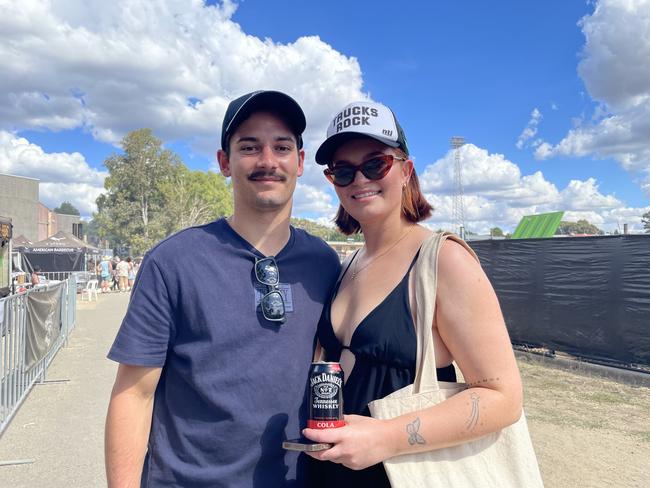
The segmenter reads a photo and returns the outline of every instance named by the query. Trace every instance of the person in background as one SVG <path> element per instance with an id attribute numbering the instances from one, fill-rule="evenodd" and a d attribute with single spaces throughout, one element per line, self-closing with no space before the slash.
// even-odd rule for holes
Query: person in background
<path id="1" fill-rule="evenodd" d="M 40 276 L 37 274 L 41 271 L 39 267 L 35 267 L 32 272 L 31 275 L 31 283 L 34 287 L 35 286 L 41 283 Z"/>
<path id="2" fill-rule="evenodd" d="M 231 101 L 222 124 L 221 147 L 217 155 L 222 175 L 231 178 L 234 202 L 234 214 L 208 224 L 187 229 L 162 241 L 147 253 L 138 272 L 127 312 L 108 358 L 120 362 L 108 410 L 105 440 L 106 468 L 109 488 L 128 486 L 229 487 L 309 487 L 307 458 L 282 448 L 283 440 L 299 437 L 307 416 L 306 387 L 318 320 L 340 268 L 337 254 L 323 241 L 289 225 L 294 191 L 303 170 L 302 134 L 306 124 L 302 109 L 290 96 L 276 91 L 257 91 Z"/>
<path id="3" fill-rule="evenodd" d="M 118 279 L 118 286 L 120 292 L 126 292 L 128 288 L 128 277 L 130 270 L 130 264 L 125 260 L 120 260 L 116 266 L 116 272 Z"/>
<path id="4" fill-rule="evenodd" d="M 131 290 L 133 286 L 136 274 L 136 271 L 135 264 L 130 256 L 129 256 L 125 259 L 128 264 L 128 280 L 127 291 Z"/>
<path id="5" fill-rule="evenodd" d="M 327 361 L 340 361 L 345 374 L 344 397 L 345 426 L 331 429 L 305 429 L 304 434 L 313 441 L 334 444 L 331 449 L 308 454 L 324 463 L 319 478 L 330 486 L 389 487 L 390 483 L 381 462 L 391 457 L 461 444 L 499 430 L 517 421 L 522 412 L 522 385 L 506 327 L 494 290 L 472 250 L 457 237 L 444 235 L 437 263 L 437 290 L 430 290 L 436 309 L 432 325 L 438 380 L 456 382 L 455 360 L 470 387 L 433 407 L 388 420 L 370 418 L 368 404 L 414 382 L 417 343 L 414 319 L 412 269 L 418 258 L 420 246 L 433 233 L 419 223 L 431 214 L 432 208 L 422 194 L 403 130 L 389 107 L 371 102 L 356 102 L 345 107 L 335 116 L 328 129 L 327 138 L 316 153 L 316 162 L 326 166 L 325 173 L 341 201 L 335 224 L 346 234 L 363 233 L 366 244 L 343 265 L 344 270 L 324 311 L 318 327 L 318 338 Z"/>
<path id="6" fill-rule="evenodd" d="M 112 265 L 108 256 L 103 256 L 102 261 L 98 265 L 98 274 L 100 275 L 101 283 L 101 289 L 102 293 L 108 293 L 110 290 L 110 283 L 112 279 Z"/>
<path id="7" fill-rule="evenodd" d="M 111 261 L 111 280 L 110 287 L 112 291 L 119 291 L 119 277 L 117 267 L 118 263 L 119 265 L 120 259 L 118 255 L 114 255 Z"/>

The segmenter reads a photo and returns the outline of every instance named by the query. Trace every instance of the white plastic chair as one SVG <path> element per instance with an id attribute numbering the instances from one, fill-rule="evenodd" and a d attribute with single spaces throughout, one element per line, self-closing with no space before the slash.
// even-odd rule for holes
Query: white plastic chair
<path id="1" fill-rule="evenodd" d="M 88 301 L 91 301 L 93 296 L 96 301 L 98 298 L 98 279 L 91 279 L 86 283 L 86 287 L 81 291 L 81 300 L 84 301 L 84 296 L 87 295 L 88 297 Z"/>

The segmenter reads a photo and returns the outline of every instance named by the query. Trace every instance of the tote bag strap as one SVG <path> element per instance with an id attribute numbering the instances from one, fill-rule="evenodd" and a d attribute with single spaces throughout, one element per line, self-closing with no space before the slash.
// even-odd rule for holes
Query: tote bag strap
<path id="1" fill-rule="evenodd" d="M 413 393 L 417 393 L 439 389 L 436 367 L 435 351 L 433 340 L 432 329 L 437 293 L 437 273 L 439 252 L 445 240 L 450 238 L 459 243 L 478 261 L 478 258 L 472 249 L 462 240 L 454 234 L 447 232 L 440 232 L 428 237 L 421 245 L 419 256 L 415 268 L 415 288 L 416 318 L 415 322 L 417 341 L 416 367 Z"/>

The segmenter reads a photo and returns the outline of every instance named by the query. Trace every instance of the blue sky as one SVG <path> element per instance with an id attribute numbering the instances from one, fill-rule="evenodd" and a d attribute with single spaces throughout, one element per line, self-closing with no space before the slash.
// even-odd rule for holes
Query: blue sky
<path id="1" fill-rule="evenodd" d="M 640 231 L 640 214 L 650 210 L 650 123 L 650 35 L 650 0 L 451 2 L 317 2 L 245 0 L 240 2 L 211 2 L 167 0 L 98 3 L 68 0 L 53 6 L 29 0 L 10 7 L 0 30 L 0 67 L 8 75 L 0 86 L 0 172 L 41 178 L 41 201 L 53 207 L 68 198 L 89 216 L 106 172 L 102 164 L 128 130 L 150 126 L 191 168 L 213 171 L 223 110 L 231 98 L 258 88 L 277 88 L 292 94 L 303 106 L 308 118 L 306 141 L 308 167 L 296 193 L 295 214 L 327 222 L 336 210 L 336 196 L 313 163 L 313 154 L 333 113 L 352 100 L 367 98 L 390 105 L 403 125 L 423 188 L 437 210 L 428 225 L 450 229 L 453 179 L 449 137 L 463 135 L 468 143 L 461 151 L 464 168 L 466 226 L 480 233 L 495 225 L 511 231 L 522 215 L 565 209 L 567 219 L 586 218 L 610 232 L 626 223 Z"/>

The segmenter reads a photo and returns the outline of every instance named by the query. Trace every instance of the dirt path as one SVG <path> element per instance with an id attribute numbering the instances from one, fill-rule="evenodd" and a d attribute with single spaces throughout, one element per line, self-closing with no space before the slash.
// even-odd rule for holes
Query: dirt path
<path id="1" fill-rule="evenodd" d="M 650 388 L 627 385 L 584 373 L 561 370 L 544 365 L 535 360 L 518 359 L 524 384 L 526 415 L 546 488 L 601 488 L 650 487 Z"/>
<path id="2" fill-rule="evenodd" d="M 77 325 L 70 338 L 68 346 L 60 350 L 47 373 L 46 383 L 35 386 L 0 440 L 0 463 L 10 463 L 0 467 L 0 488 L 100 488 L 106 486 L 104 470 L 103 441 L 104 422 L 110 393 L 117 365 L 105 357 L 115 336 L 128 302 L 128 294 L 116 294 L 100 295 L 97 302 L 78 302 Z M 10 464 L 16 460 L 28 460 L 28 464 Z"/>

